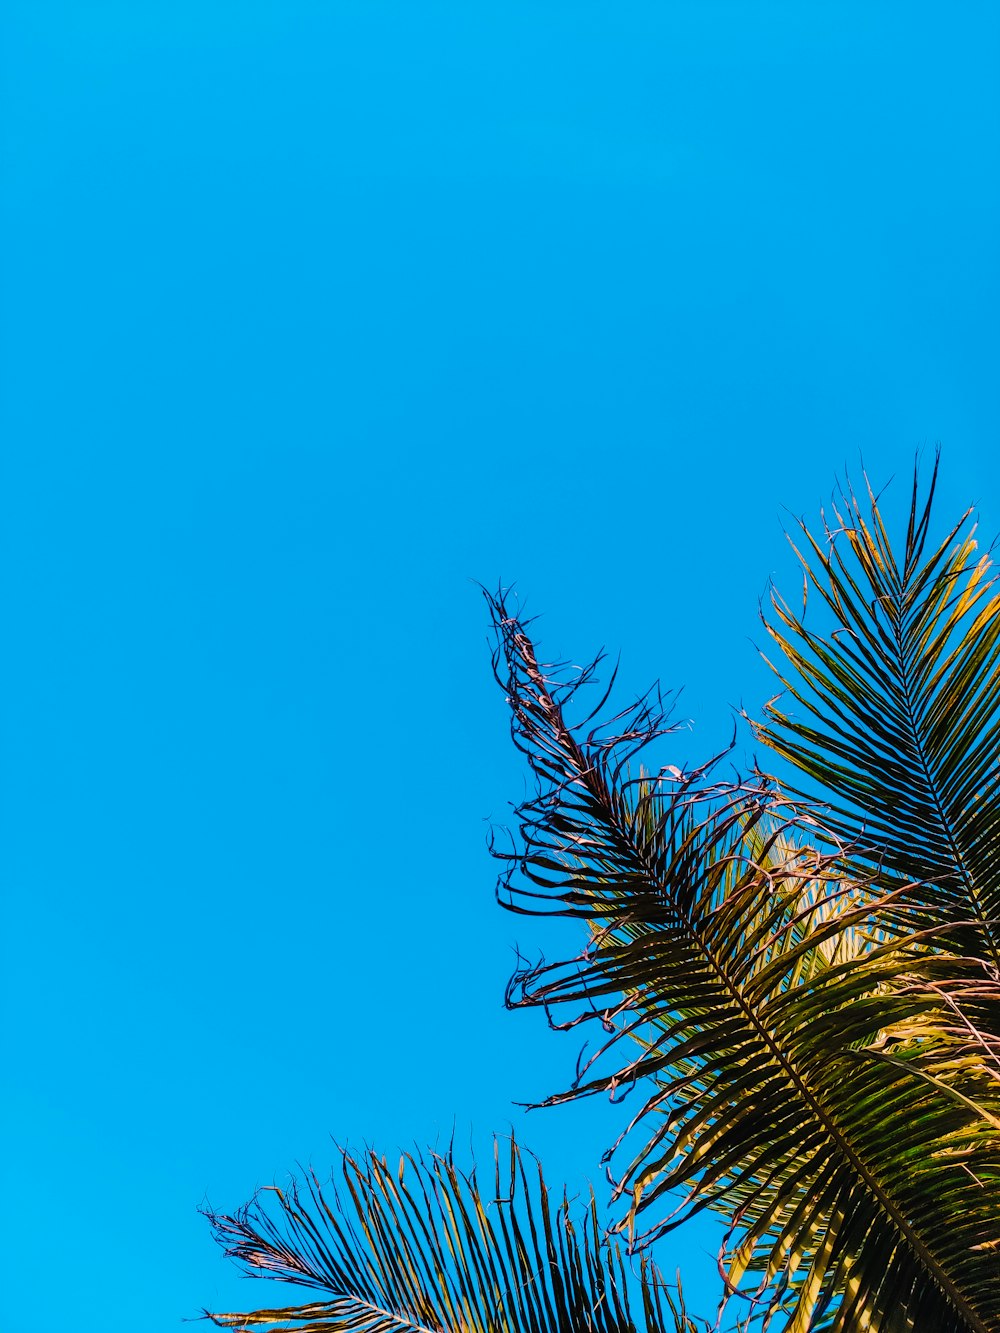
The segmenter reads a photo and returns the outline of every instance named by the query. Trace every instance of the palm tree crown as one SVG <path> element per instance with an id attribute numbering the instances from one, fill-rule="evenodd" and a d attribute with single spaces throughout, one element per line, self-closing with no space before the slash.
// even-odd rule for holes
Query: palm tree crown
<path id="1" fill-rule="evenodd" d="M 519 840 L 502 858 L 501 900 L 513 912 L 581 918 L 588 932 L 582 953 L 516 973 L 508 988 L 509 1006 L 542 1006 L 556 1025 L 598 1025 L 598 1048 L 555 1102 L 637 1085 L 642 1102 L 608 1156 L 620 1221 L 602 1238 L 591 1203 L 575 1227 L 566 1200 L 553 1209 L 543 1181 L 511 1143 L 490 1197 L 447 1156 L 408 1161 L 396 1176 L 380 1158 L 342 1159 L 343 1186 L 327 1198 L 317 1184 L 211 1221 L 229 1252 L 248 1269 L 321 1290 L 319 1304 L 215 1318 L 222 1326 L 248 1328 L 291 1318 L 314 1330 L 645 1330 L 701 1328 L 649 1259 L 651 1245 L 706 1206 L 728 1219 L 722 1255 L 730 1326 L 767 1329 L 950 1333 L 1000 1331 L 1000 791 L 1000 595 L 966 517 L 936 546 L 928 537 L 936 468 L 925 499 L 915 485 L 902 551 L 892 550 L 876 497 L 844 490 L 818 538 L 803 525 L 797 548 L 807 591 L 799 613 L 775 593 L 765 619 L 783 692 L 752 727 L 790 776 L 783 786 L 762 771 L 724 782 L 716 761 L 690 772 L 648 768 L 644 749 L 671 728 L 657 692 L 604 722 L 605 704 L 581 714 L 577 702 L 599 663 L 573 673 L 539 662 L 530 631 L 501 595 L 488 598 L 498 641 L 494 666 L 511 708 L 512 735 L 535 777 L 535 793 L 518 808 Z M 641 1255 L 632 1304 L 622 1246 Z"/>

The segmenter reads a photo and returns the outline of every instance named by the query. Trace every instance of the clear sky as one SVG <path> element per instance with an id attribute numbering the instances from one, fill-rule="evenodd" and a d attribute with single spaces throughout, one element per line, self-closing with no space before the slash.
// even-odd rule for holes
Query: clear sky
<path id="1" fill-rule="evenodd" d="M 487 1150 L 490 1131 L 511 1126 L 577 1189 L 620 1121 L 603 1105 L 525 1116 L 513 1105 L 559 1087 L 572 1075 L 577 1043 L 500 1007 L 514 942 L 537 949 L 542 933 L 495 908 L 485 833 L 525 788 L 488 663 L 485 608 L 473 581 L 517 583 L 549 654 L 580 661 L 604 644 L 622 654 L 625 695 L 661 676 L 694 722 L 663 762 L 701 759 L 729 736 L 731 705 L 757 709 L 772 689 L 752 646 L 767 580 L 799 587 L 781 531 L 784 509 L 815 516 L 846 463 L 904 498 L 914 453 L 944 447 L 940 521 L 980 503 L 987 537 L 1000 530 L 998 195 L 1000 12 L 992 3 L 455 3 L 318 0 L 7 0 L 0 23 L 2 83 L 0 564 L 7 646 L 2 657 L 4 1324 L 9 1333 L 160 1333 L 205 1306 L 246 1308 L 266 1291 L 237 1279 L 212 1246 L 197 1205 L 233 1206 L 301 1161 L 331 1161 L 329 1138 L 387 1148 L 457 1137 Z M 696 1304 L 711 1305 L 711 1227 L 658 1256 L 683 1268 Z"/>

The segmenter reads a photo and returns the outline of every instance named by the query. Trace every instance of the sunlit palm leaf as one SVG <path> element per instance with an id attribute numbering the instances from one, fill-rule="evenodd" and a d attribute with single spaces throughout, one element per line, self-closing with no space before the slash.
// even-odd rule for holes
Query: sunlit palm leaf
<path id="1" fill-rule="evenodd" d="M 525 1165 L 521 1151 L 513 1141 L 496 1142 L 492 1192 L 484 1196 L 474 1175 L 460 1174 L 451 1155 L 403 1156 L 396 1170 L 373 1152 L 359 1160 L 342 1151 L 339 1182 L 323 1188 L 312 1176 L 303 1187 L 266 1190 L 235 1215 L 208 1214 L 218 1240 L 248 1273 L 318 1290 L 323 1299 L 298 1306 L 210 1316 L 218 1326 L 246 1330 L 280 1323 L 316 1333 L 614 1333 L 634 1333 L 637 1326 L 649 1333 L 697 1333 L 677 1292 L 672 1297 L 652 1262 L 643 1261 L 637 1279 L 628 1271 L 618 1245 L 602 1241 L 593 1197 L 576 1215 L 565 1197 L 554 1207 L 540 1169 Z M 631 1288 L 639 1288 L 641 1310 L 632 1315 Z"/>
<path id="2" fill-rule="evenodd" d="M 848 488 L 818 540 L 802 525 L 805 546 L 800 554 L 808 593 L 819 597 L 821 617 L 813 626 L 775 593 L 768 630 L 785 660 L 775 668 L 791 699 L 769 704 L 766 722 L 756 728 L 758 736 L 806 777 L 804 795 L 829 803 L 829 822 L 847 839 L 866 846 L 885 871 L 914 882 L 913 894 L 936 921 L 974 924 L 954 931 L 952 948 L 1000 963 L 1000 598 L 988 557 L 979 555 L 967 515 L 931 554 L 926 554 L 934 480 L 922 505 L 915 485 L 901 560 L 894 554 L 875 498 L 868 492 L 868 515 Z"/>
<path id="3" fill-rule="evenodd" d="M 578 917 L 591 924 L 592 942 L 581 957 L 520 973 L 511 986 L 510 1003 L 571 1008 L 568 1023 L 598 1021 L 608 1038 L 570 1090 L 553 1101 L 653 1079 L 652 1091 L 634 1122 L 621 1189 L 632 1191 L 634 1217 L 661 1213 L 644 1235 L 652 1240 L 679 1220 L 661 1217 L 671 1191 L 686 1190 L 681 1215 L 710 1204 L 729 1210 L 733 1227 L 729 1280 L 757 1279 L 763 1320 L 790 1308 L 792 1329 L 987 1330 L 1000 1326 L 1000 1286 L 995 1248 L 1000 1236 L 994 1193 L 1000 1181 L 1000 1071 L 984 1031 L 997 1031 L 1000 990 L 983 962 L 928 952 L 917 906 L 900 890 L 888 899 L 866 883 L 838 880 L 842 855 L 798 846 L 804 831 L 786 828 L 786 809 L 764 790 L 710 788 L 696 777 L 628 778 L 628 763 L 666 724 L 650 703 L 617 723 L 621 736 L 568 726 L 562 712 L 575 687 L 555 684 L 539 665 L 526 631 L 500 600 L 493 602 L 502 679 L 513 711 L 514 735 L 539 780 L 539 793 L 520 808 L 523 851 L 511 853 L 504 884 L 512 910 Z M 639 1042 L 641 1055 L 621 1063 L 624 1038 Z M 887 907 L 893 908 L 896 933 L 884 929 Z M 617 1062 L 603 1074 L 599 1060 Z"/>

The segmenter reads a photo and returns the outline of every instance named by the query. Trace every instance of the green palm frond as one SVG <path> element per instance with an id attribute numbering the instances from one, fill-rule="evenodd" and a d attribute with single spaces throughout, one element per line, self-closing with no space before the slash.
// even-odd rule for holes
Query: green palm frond
<path id="1" fill-rule="evenodd" d="M 639 1242 L 649 1242 L 707 1204 L 727 1211 L 732 1222 L 727 1277 L 747 1295 L 763 1324 L 793 1330 L 989 1330 L 1000 1326 L 995 1190 L 1000 1182 L 1000 1066 L 986 1033 L 998 1031 L 1000 988 L 984 962 L 928 950 L 925 920 L 904 884 L 887 893 L 876 883 L 842 877 L 844 857 L 836 845 L 821 851 L 819 833 L 765 787 L 710 785 L 710 774 L 628 777 L 638 751 L 667 727 L 651 700 L 616 721 L 617 737 L 593 722 L 568 726 L 563 711 L 582 678 L 560 686 L 539 664 L 526 629 L 497 598 L 498 672 L 512 709 L 514 737 L 539 781 L 539 793 L 519 808 L 523 850 L 511 853 L 501 883 L 513 911 L 581 918 L 591 925 L 592 941 L 580 957 L 519 972 L 508 991 L 510 1004 L 570 1008 L 564 1026 L 597 1021 L 605 1035 L 601 1047 L 558 1101 L 648 1081 L 649 1091 L 616 1155 L 626 1159 L 618 1192 L 631 1194 L 630 1227 L 655 1214 Z M 660 1215 L 678 1190 L 686 1196 L 668 1217 Z"/>
<path id="2" fill-rule="evenodd" d="M 697 1333 L 697 1325 L 686 1313 L 680 1291 L 671 1294 L 653 1263 L 644 1258 L 634 1278 L 618 1245 L 602 1239 L 593 1197 L 575 1214 L 566 1195 L 554 1206 L 539 1166 L 532 1170 L 513 1139 L 494 1142 L 493 1191 L 484 1195 L 474 1174 L 460 1173 L 451 1153 L 401 1157 L 396 1170 L 373 1151 L 357 1159 L 341 1151 L 340 1180 L 324 1188 L 311 1176 L 304 1185 L 263 1191 L 236 1215 L 208 1214 L 218 1240 L 247 1273 L 317 1290 L 321 1299 L 297 1306 L 208 1316 L 219 1326 L 241 1330 L 280 1324 L 316 1333 L 631 1333 Z M 631 1287 L 639 1288 L 641 1313 L 632 1314 Z"/>
<path id="3" fill-rule="evenodd" d="M 814 626 L 775 593 L 767 629 L 785 660 L 774 667 L 792 702 L 772 701 L 755 733 L 805 777 L 801 794 L 829 806 L 828 822 L 843 838 L 867 848 L 869 860 L 900 880 L 913 882 L 913 895 L 935 921 L 953 926 L 951 946 L 959 953 L 975 953 L 1000 967 L 1000 596 L 988 557 L 978 553 L 969 514 L 927 555 L 936 466 L 927 498 L 921 503 L 915 479 L 907 532 L 899 559 L 893 551 L 876 499 L 868 492 L 866 511 L 849 487 L 842 495 L 819 540 L 802 524 L 804 547 L 799 552 L 807 594 L 818 598 L 826 615 Z"/>

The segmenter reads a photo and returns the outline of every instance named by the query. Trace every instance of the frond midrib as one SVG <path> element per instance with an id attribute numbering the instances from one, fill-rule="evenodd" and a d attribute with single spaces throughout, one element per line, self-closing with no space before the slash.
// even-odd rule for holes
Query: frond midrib
<path id="1" fill-rule="evenodd" d="M 994 923 L 982 906 L 975 876 L 969 866 L 967 853 L 948 813 L 940 790 L 938 776 L 932 767 L 931 759 L 926 750 L 925 739 L 918 725 L 904 643 L 908 610 L 902 605 L 903 593 L 899 593 L 893 621 L 893 636 L 897 659 L 898 678 L 904 706 L 904 713 L 914 751 L 918 757 L 927 788 L 945 836 L 955 869 L 967 891 L 995 967 L 1000 971 L 1000 950 L 995 934 Z"/>
<path id="2" fill-rule="evenodd" d="M 894 1201 L 877 1182 L 870 1169 L 856 1154 L 830 1114 L 758 1019 L 736 983 L 731 981 L 722 963 L 705 943 L 691 917 L 677 911 L 692 939 L 723 987 L 735 1001 L 752 1030 L 761 1040 L 788 1080 L 846 1160 L 857 1173 L 865 1187 L 932 1279 L 977 1333 L 991 1333 L 923 1239 L 912 1228 Z M 623 828 L 604 781 L 598 775 L 598 766 L 589 762 L 563 716 L 561 707 L 548 691 L 546 681 L 532 654 L 533 682 L 545 701 L 543 706 L 560 735 L 561 743 L 576 768 L 578 777 L 597 801 L 622 848 L 638 862 L 645 880 L 666 897 L 668 891 L 662 884 L 655 868 L 646 858 L 645 843 L 630 838 L 628 827 Z"/>
<path id="3" fill-rule="evenodd" d="M 760 1023 L 753 1009 L 746 1001 L 738 984 L 730 980 L 724 965 L 706 944 L 690 916 L 678 911 L 678 915 L 704 958 L 738 1006 L 746 1020 L 834 1144 L 862 1180 L 872 1196 L 931 1276 L 968 1321 L 970 1326 L 982 1333 L 991 1333 L 990 1329 L 969 1306 L 966 1299 L 923 1240 L 911 1227 L 893 1200 L 878 1183 L 868 1167 L 852 1148 L 827 1109 L 777 1043 L 770 1032 Z M 607 804 L 616 832 L 641 863 L 644 852 L 623 834 L 611 805 Z M 663 895 L 667 895 L 654 870 L 647 867 L 645 871 L 648 881 L 656 884 Z"/>

